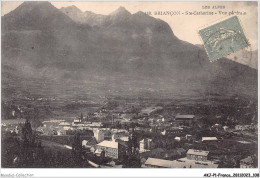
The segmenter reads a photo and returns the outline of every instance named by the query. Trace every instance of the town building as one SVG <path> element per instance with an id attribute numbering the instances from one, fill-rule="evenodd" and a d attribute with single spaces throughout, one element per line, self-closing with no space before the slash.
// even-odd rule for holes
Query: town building
<path id="1" fill-rule="evenodd" d="M 169 150 L 161 148 L 154 148 L 149 151 L 144 152 L 140 152 L 140 156 L 143 158 L 147 158 L 146 159 L 150 157 L 153 158 L 163 159 L 172 160 L 180 158 L 185 156 L 187 151 L 182 148 L 176 148 Z"/>
<path id="2" fill-rule="evenodd" d="M 26 119 L 9 119 L 7 120 L 2 120 L 1 122 L 1 126 L 4 127 L 13 127 L 17 126 L 21 124 L 24 124 L 26 121 Z"/>
<path id="3" fill-rule="evenodd" d="M 122 137 L 118 140 L 121 141 L 128 142 L 129 141 L 129 137 Z"/>
<path id="4" fill-rule="evenodd" d="M 145 138 L 139 142 L 139 146 L 140 150 L 138 151 L 143 152 L 150 151 L 154 146 L 153 141 L 152 143 L 152 139 L 146 138 Z"/>
<path id="5" fill-rule="evenodd" d="M 235 130 L 243 131 L 247 129 L 247 127 L 243 125 L 236 125 L 235 128 Z"/>
<path id="6" fill-rule="evenodd" d="M 173 167 L 176 168 L 218 168 L 218 164 L 216 164 L 216 162 L 208 160 L 204 161 L 201 161 L 191 160 L 186 157 L 185 158 L 181 158 L 173 161 Z"/>
<path id="7" fill-rule="evenodd" d="M 24 123 L 25 125 L 26 119 L 9 119 L 7 120 L 2 120 L 1 122 L 1 126 L 2 128 L 1 129 L 6 131 L 9 132 L 13 133 L 14 131 L 17 135 L 21 129 L 21 127 Z"/>
<path id="8" fill-rule="evenodd" d="M 184 129 L 180 127 L 172 127 L 169 129 L 165 129 L 160 133 L 163 135 L 178 135 L 183 133 L 184 131 Z"/>
<path id="9" fill-rule="evenodd" d="M 179 115 L 179 114 L 175 116 L 174 122 L 178 122 L 180 126 L 181 125 L 191 125 L 192 123 L 195 119 L 195 115 Z"/>
<path id="10" fill-rule="evenodd" d="M 75 118 L 73 122 L 73 124 L 77 125 L 78 124 L 82 123 L 83 119 L 83 115 L 82 112 L 79 118 Z"/>
<path id="11" fill-rule="evenodd" d="M 129 127 L 132 123 L 130 120 L 126 119 L 122 119 L 120 122 L 122 127 Z"/>
<path id="12" fill-rule="evenodd" d="M 254 129 L 255 131 L 258 127 L 258 125 L 256 124 L 251 123 L 251 125 L 237 125 L 235 126 L 235 130 L 240 131 L 246 131 Z"/>
<path id="13" fill-rule="evenodd" d="M 122 138 L 130 136 L 129 135 L 129 133 L 125 132 L 116 132 L 118 133 L 114 133 L 112 136 L 112 140 L 115 141 Z"/>
<path id="14" fill-rule="evenodd" d="M 186 134 L 185 139 L 188 140 L 192 140 L 192 135 L 188 134 Z"/>
<path id="15" fill-rule="evenodd" d="M 55 119 L 51 120 L 43 121 L 42 124 L 49 123 L 53 123 L 51 124 L 55 123 L 59 123 L 58 124 L 62 122 L 65 122 L 65 120 L 58 120 Z"/>
<path id="16" fill-rule="evenodd" d="M 84 124 L 84 127 L 97 128 L 99 128 L 103 126 L 104 125 L 100 122 L 90 122 L 92 123 L 88 123 Z"/>
<path id="17" fill-rule="evenodd" d="M 187 155 L 187 159 L 191 160 L 202 161 L 207 161 L 208 157 L 209 151 L 197 150 L 193 149 L 189 149 L 186 155 Z"/>
<path id="18" fill-rule="evenodd" d="M 217 137 L 202 137 L 202 142 L 207 142 L 218 141 Z"/>
<path id="19" fill-rule="evenodd" d="M 145 168 L 217 168 L 218 166 L 218 164 L 214 164 L 216 163 L 210 161 L 204 162 L 197 161 L 186 159 L 188 158 L 183 158 L 176 160 L 172 160 L 174 161 L 169 160 L 153 158 L 148 158 L 145 163 L 142 167 Z"/>
<path id="20" fill-rule="evenodd" d="M 240 161 L 240 168 L 254 168 L 253 164 L 253 160 L 251 156 L 248 156 L 248 157 L 241 160 Z"/>
<path id="21" fill-rule="evenodd" d="M 133 114 L 129 113 L 131 114 L 125 113 L 123 114 L 121 114 L 120 113 L 119 118 L 124 120 L 131 121 L 133 117 Z"/>
<path id="22" fill-rule="evenodd" d="M 223 130 L 225 131 L 229 131 L 229 127 L 227 126 L 223 126 Z"/>
<path id="23" fill-rule="evenodd" d="M 57 130 L 57 134 L 58 136 L 65 135 L 66 135 L 66 130 L 62 129 L 58 129 L 60 130 Z"/>
<path id="24" fill-rule="evenodd" d="M 99 156 L 100 156 L 103 150 L 105 153 L 105 157 L 109 157 L 115 159 L 122 159 L 124 154 L 125 154 L 126 147 L 118 142 L 113 141 L 109 141 L 105 140 L 101 142 L 96 145 L 96 149 L 95 154 Z"/>
<path id="25" fill-rule="evenodd" d="M 62 122 L 58 125 L 62 127 L 68 126 L 72 125 L 71 124 L 67 122 Z"/>
<path id="26" fill-rule="evenodd" d="M 107 113 L 102 111 L 101 109 L 100 111 L 98 111 L 94 113 L 94 117 L 98 118 L 102 118 L 107 116 Z"/>
<path id="27" fill-rule="evenodd" d="M 66 131 L 70 129 L 72 129 L 72 127 L 70 123 L 66 122 L 62 122 L 58 125 L 60 129 L 61 130 L 62 130 Z M 65 132 L 65 134 L 66 134 L 66 133 Z"/>
<path id="28" fill-rule="evenodd" d="M 223 128 L 221 124 L 215 123 L 217 124 L 212 125 L 210 129 L 210 130 L 214 131 L 219 132 L 223 131 Z"/>
<path id="29" fill-rule="evenodd" d="M 184 139 L 181 137 L 175 137 L 174 140 L 179 142 L 180 141 Z"/>
<path id="30" fill-rule="evenodd" d="M 48 127 L 44 126 L 42 127 L 38 127 L 36 130 L 37 132 L 43 135 L 50 135 L 48 136 L 53 135 L 57 134 L 57 131 L 54 130 L 56 130 L 55 127 L 51 126 Z"/>
<path id="31" fill-rule="evenodd" d="M 96 138 L 97 143 L 99 143 L 103 141 L 105 136 L 105 135 L 104 131 L 99 129 L 94 129 L 96 130 L 93 130 L 95 140 Z"/>
<path id="32" fill-rule="evenodd" d="M 155 168 L 216 168 L 218 167 L 218 163 L 217 165 L 216 162 L 208 160 L 208 157 L 209 151 L 208 151 L 189 149 L 187 153 L 186 152 L 186 157 L 171 161 L 169 160 L 153 158 L 148 158 L 145 163 L 142 167 Z"/>
<path id="33" fill-rule="evenodd" d="M 145 163 L 144 165 L 149 168 L 174 168 L 173 165 L 173 161 L 161 159 L 153 158 L 148 158 Z"/>
<path id="34" fill-rule="evenodd" d="M 74 130 L 72 127 L 68 126 L 64 126 L 63 128 L 65 131 L 70 130 Z"/>

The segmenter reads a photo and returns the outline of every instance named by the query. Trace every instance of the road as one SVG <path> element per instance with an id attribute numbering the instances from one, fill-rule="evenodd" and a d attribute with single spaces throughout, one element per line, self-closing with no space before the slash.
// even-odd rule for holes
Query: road
<path id="1" fill-rule="evenodd" d="M 48 149 L 48 148 L 53 150 L 62 151 L 71 151 L 71 147 L 66 146 L 68 147 L 65 146 L 67 145 L 63 145 L 55 142 L 50 141 L 42 140 L 42 145 L 43 147 Z"/>

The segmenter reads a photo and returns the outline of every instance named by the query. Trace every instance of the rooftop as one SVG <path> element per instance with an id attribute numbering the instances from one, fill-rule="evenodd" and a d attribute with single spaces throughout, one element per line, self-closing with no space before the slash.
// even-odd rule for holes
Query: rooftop
<path id="1" fill-rule="evenodd" d="M 12 119 L 4 120 L 3 118 L 2 123 L 3 125 L 3 123 L 8 124 L 16 124 L 23 123 L 27 120 L 25 119 Z"/>
<path id="2" fill-rule="evenodd" d="M 185 168 L 183 167 L 190 168 L 217 168 L 218 166 L 218 164 L 213 163 L 215 162 L 209 161 L 202 161 L 190 160 L 186 158 L 180 158 L 182 159 L 174 160 L 173 163 L 174 168 Z"/>
<path id="3" fill-rule="evenodd" d="M 211 161 L 202 161 L 190 160 L 186 158 L 182 158 L 177 160 L 172 161 L 168 160 L 152 158 L 148 158 L 145 163 L 145 165 L 149 165 L 161 167 L 168 168 L 185 168 L 183 167 L 190 168 L 217 168 L 218 166 L 219 165 Z"/>
<path id="4" fill-rule="evenodd" d="M 167 168 L 173 168 L 173 161 L 166 160 L 154 158 L 148 158 L 145 163 L 145 165 L 149 165 L 162 167 Z"/>
<path id="5" fill-rule="evenodd" d="M 216 141 L 219 140 L 215 137 L 202 137 L 202 141 Z"/>
<path id="6" fill-rule="evenodd" d="M 197 150 L 193 149 L 189 149 L 187 153 L 188 154 L 198 155 L 203 156 L 207 156 L 209 153 L 209 151 Z"/>
<path id="7" fill-rule="evenodd" d="M 81 122 L 81 120 L 79 119 L 74 119 L 74 122 Z"/>
<path id="8" fill-rule="evenodd" d="M 63 126 L 70 126 L 70 123 L 66 122 L 62 122 L 58 125 Z"/>
<path id="9" fill-rule="evenodd" d="M 194 115 L 176 115 L 176 117 L 174 118 L 181 119 L 192 119 L 196 116 Z"/>
<path id="10" fill-rule="evenodd" d="M 48 120 L 46 121 L 41 122 L 43 123 L 56 123 L 65 122 L 65 120 Z"/>
<path id="11" fill-rule="evenodd" d="M 245 163 L 246 164 L 253 164 L 253 160 L 252 157 L 248 156 L 248 157 L 241 160 L 241 162 Z"/>
<path id="12" fill-rule="evenodd" d="M 145 138 L 140 141 L 138 142 L 143 142 L 147 141 L 151 142 L 153 140 L 149 138 Z"/>
<path id="13" fill-rule="evenodd" d="M 126 141 L 129 141 L 129 138 L 127 137 L 121 137 L 120 140 L 128 142 Z"/>
<path id="14" fill-rule="evenodd" d="M 109 141 L 105 140 L 96 145 L 100 146 L 112 148 L 118 148 L 118 142 L 113 141 Z"/>

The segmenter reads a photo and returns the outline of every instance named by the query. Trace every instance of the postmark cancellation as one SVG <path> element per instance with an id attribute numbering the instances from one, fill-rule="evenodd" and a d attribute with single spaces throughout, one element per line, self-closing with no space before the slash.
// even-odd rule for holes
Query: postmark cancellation
<path id="1" fill-rule="evenodd" d="M 207 27 L 200 30 L 199 29 L 199 34 L 204 44 L 204 46 L 206 50 L 210 61 L 212 62 L 218 59 L 233 53 L 250 45 L 244 33 L 241 25 L 237 16 L 234 16 L 227 19 Z"/>

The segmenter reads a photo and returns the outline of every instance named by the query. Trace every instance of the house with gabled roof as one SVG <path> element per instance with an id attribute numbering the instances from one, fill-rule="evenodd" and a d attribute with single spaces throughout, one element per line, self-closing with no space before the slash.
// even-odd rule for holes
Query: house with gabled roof
<path id="1" fill-rule="evenodd" d="M 200 150 L 190 149 L 189 149 L 186 155 L 187 155 L 187 159 L 199 161 L 207 161 L 208 159 L 209 151 Z"/>

